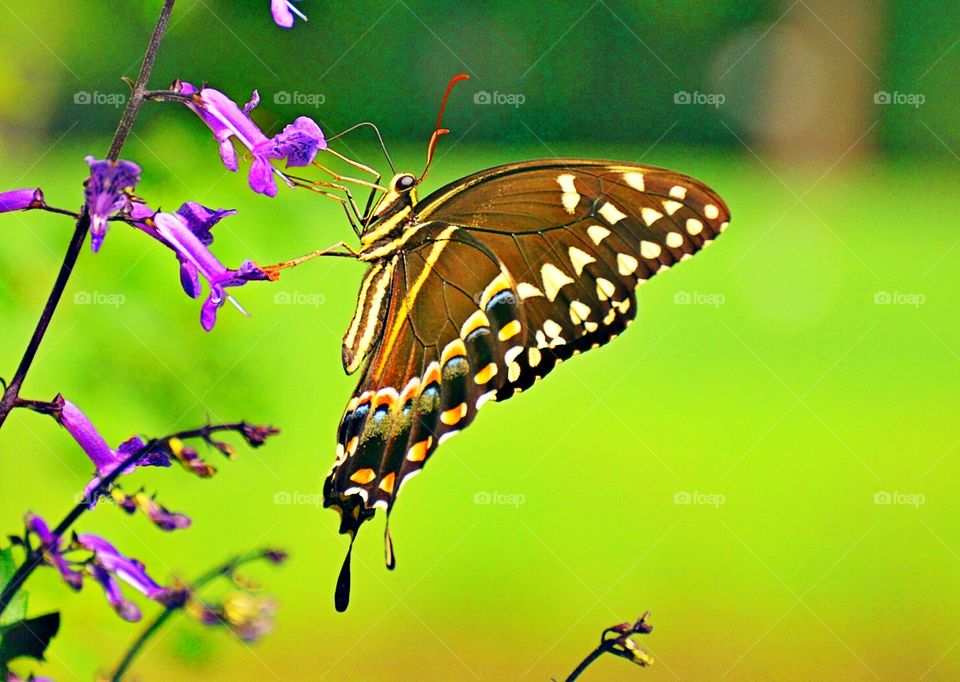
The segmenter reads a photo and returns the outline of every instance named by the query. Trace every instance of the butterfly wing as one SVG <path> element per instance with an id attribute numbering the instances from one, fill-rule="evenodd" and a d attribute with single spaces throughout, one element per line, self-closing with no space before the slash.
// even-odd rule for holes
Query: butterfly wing
<path id="1" fill-rule="evenodd" d="M 444 440 L 468 426 L 483 403 L 495 397 L 508 378 L 499 370 L 508 343 L 522 326 L 519 295 L 496 256 L 462 228 L 436 223 L 423 226 L 420 243 L 373 267 L 364 282 L 373 288 L 385 272 L 390 274 L 390 284 L 357 310 L 357 337 L 372 328 L 379 341 L 367 350 L 344 342 L 352 357 L 369 353 L 357 387 L 342 418 L 338 433 L 337 458 L 324 483 L 325 505 L 338 509 L 341 519 L 340 531 L 354 538 L 360 526 L 379 509 L 390 510 L 404 482 L 421 470 L 429 456 Z M 337 589 L 337 608 L 346 608 L 349 588 L 349 552 Z M 392 546 L 387 537 L 387 564 L 392 567 Z M 369 309 L 382 306 L 388 300 L 384 317 Z"/>
<path id="2" fill-rule="evenodd" d="M 350 327 L 355 334 L 344 347 L 344 362 L 355 369 L 367 355 L 361 378 L 339 426 L 337 459 L 324 485 L 325 503 L 341 512 L 341 532 L 353 536 L 378 507 L 390 511 L 404 482 L 420 471 L 442 441 L 466 427 L 486 401 L 506 399 L 533 384 L 569 356 L 605 343 L 622 331 L 636 315 L 634 288 L 653 275 L 705 247 L 724 229 L 730 216 L 724 203 L 707 186 L 683 175 L 646 166 L 609 162 L 559 160 L 507 165 L 470 176 L 431 195 L 417 207 L 416 220 L 422 223 L 416 239 L 371 269 L 364 281 L 366 295 Z M 345 608 L 344 581 L 342 571 L 337 606 Z M 393 564 L 388 538 L 388 566 Z"/>

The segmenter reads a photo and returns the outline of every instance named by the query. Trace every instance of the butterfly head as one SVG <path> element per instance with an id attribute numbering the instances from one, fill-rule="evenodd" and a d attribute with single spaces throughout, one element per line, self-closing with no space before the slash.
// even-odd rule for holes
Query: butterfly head
<path id="1" fill-rule="evenodd" d="M 374 234 L 381 236 L 398 227 L 410 217 L 413 208 L 417 202 L 416 188 L 418 181 L 414 175 L 407 173 L 399 173 L 393 177 L 386 192 L 382 196 L 371 214 L 371 220 L 364 235 L 365 239 Z"/>

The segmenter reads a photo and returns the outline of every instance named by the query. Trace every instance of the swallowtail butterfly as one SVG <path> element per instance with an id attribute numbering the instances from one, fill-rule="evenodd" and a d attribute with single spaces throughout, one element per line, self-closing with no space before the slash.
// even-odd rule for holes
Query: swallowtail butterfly
<path id="1" fill-rule="evenodd" d="M 421 470 L 442 442 L 466 428 L 486 402 L 505 400 L 529 388 L 569 357 L 605 344 L 624 331 L 636 316 L 636 286 L 709 246 L 728 225 L 729 212 L 723 200 L 702 182 L 676 172 L 636 163 L 567 158 L 510 163 L 469 175 L 419 200 L 417 190 L 423 176 L 397 173 L 377 203 L 361 217 L 360 250 L 349 254 L 369 267 L 360 287 L 358 307 L 343 339 L 342 360 L 347 374 L 359 372 L 360 379 L 340 421 L 336 460 L 324 483 L 325 505 L 340 512 L 340 531 L 354 540 L 359 528 L 380 508 L 389 514 L 404 484 Z M 350 595 L 349 550 L 335 591 L 337 610 L 345 610 Z M 394 567 L 392 543 L 386 530 L 387 566 Z M 428 164 L 441 129 L 438 122 L 428 153 Z"/>

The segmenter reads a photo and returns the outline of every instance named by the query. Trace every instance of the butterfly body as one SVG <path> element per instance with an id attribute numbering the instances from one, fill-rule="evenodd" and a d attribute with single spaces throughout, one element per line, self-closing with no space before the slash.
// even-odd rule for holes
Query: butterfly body
<path id="1" fill-rule="evenodd" d="M 361 285 L 358 307 L 344 338 L 343 361 L 348 374 L 361 370 L 360 381 L 340 423 L 336 461 L 325 483 L 325 504 L 341 511 L 341 531 L 352 537 L 378 507 L 390 512 L 403 483 L 416 474 L 443 441 L 466 428 L 486 402 L 504 400 L 530 387 L 571 356 L 607 343 L 625 330 L 636 316 L 636 286 L 709 245 L 730 221 L 726 205 L 712 190 L 692 178 L 664 169 L 629 163 L 575 159 L 554 159 L 510 164 L 483 171 L 450 184 L 418 202 L 414 176 L 397 174 L 378 203 L 362 236 L 358 259 L 370 265 Z"/>

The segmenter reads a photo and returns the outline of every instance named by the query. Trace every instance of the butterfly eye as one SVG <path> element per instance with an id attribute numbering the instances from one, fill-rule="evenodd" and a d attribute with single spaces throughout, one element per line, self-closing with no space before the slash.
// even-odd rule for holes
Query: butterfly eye
<path id="1" fill-rule="evenodd" d="M 413 175 L 406 174 L 398 177 L 396 183 L 396 188 L 401 191 L 409 190 L 417 183 Z"/>

